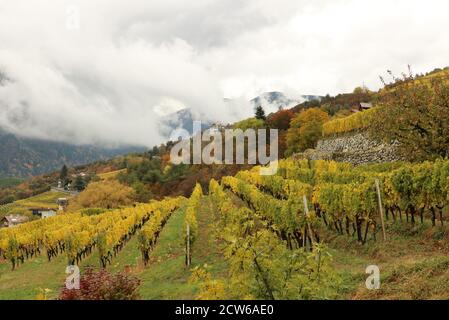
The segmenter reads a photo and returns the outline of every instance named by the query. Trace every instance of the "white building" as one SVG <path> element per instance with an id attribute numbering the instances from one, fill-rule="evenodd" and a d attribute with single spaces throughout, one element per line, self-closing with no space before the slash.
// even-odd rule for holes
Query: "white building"
<path id="1" fill-rule="evenodd" d="M 55 209 L 53 209 L 47 208 L 49 209 L 43 208 L 32 208 L 34 209 L 30 209 L 30 210 L 34 216 L 38 216 L 42 218 L 42 219 L 50 217 L 57 215 L 55 214 L 57 213 Z"/>

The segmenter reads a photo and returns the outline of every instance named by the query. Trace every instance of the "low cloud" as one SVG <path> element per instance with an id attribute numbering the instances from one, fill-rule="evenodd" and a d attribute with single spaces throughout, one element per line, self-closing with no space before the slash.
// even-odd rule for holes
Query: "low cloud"
<path id="1" fill-rule="evenodd" d="M 77 143 L 154 145 L 165 140 L 159 127 L 162 117 L 187 106 L 204 120 L 228 122 L 249 116 L 253 113 L 249 100 L 267 91 L 285 91 L 290 98 L 301 94 L 322 95 L 351 91 L 354 87 L 364 84 L 375 90 L 381 85 L 377 77 L 389 69 L 397 73 L 403 72 L 410 63 L 417 73 L 448 65 L 449 43 L 445 34 L 449 26 L 447 1 L 430 0 L 425 3 L 415 0 L 381 1 L 343 0 L 294 1 L 254 0 L 239 1 L 201 0 L 190 2 L 175 0 L 160 1 L 130 0 L 125 4 L 117 0 L 77 0 L 67 1 L 37 0 L 33 1 L 17 0 L 13 2 L 2 1 L 0 13 L 0 69 L 11 79 L 0 86 L 0 127 L 20 135 Z M 233 98 L 232 102 L 224 102 L 222 98 Z"/>

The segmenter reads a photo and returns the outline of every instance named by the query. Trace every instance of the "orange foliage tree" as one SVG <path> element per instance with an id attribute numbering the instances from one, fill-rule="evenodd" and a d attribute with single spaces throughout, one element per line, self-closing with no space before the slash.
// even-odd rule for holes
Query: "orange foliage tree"
<path id="1" fill-rule="evenodd" d="M 69 211 L 73 211 L 86 208 L 106 208 L 108 209 L 117 208 L 121 206 L 126 206 L 132 204 L 135 200 L 135 191 L 130 187 L 124 185 L 115 180 L 107 180 L 109 181 L 95 182 L 90 183 L 85 190 L 72 200 L 69 206 Z"/>
<path id="2" fill-rule="evenodd" d="M 297 116 L 293 118 L 290 124 L 290 128 L 287 133 L 287 154 L 292 154 L 296 152 L 300 152 L 310 148 L 314 148 L 320 137 L 322 137 L 323 124 L 329 120 L 328 114 L 320 109 L 316 108 L 313 108 L 300 112 Z"/>
<path id="3" fill-rule="evenodd" d="M 290 110 L 281 110 L 273 114 L 268 117 L 267 122 L 270 128 L 272 128 L 282 130 L 288 130 L 290 127 L 290 123 L 293 118 L 296 115 Z"/>

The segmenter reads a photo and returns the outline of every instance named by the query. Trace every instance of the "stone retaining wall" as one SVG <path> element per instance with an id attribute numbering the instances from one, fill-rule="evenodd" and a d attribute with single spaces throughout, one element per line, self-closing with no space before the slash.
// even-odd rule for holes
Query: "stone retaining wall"
<path id="1" fill-rule="evenodd" d="M 397 150 L 397 143 L 387 144 L 370 139 L 367 133 L 363 132 L 358 132 L 339 136 L 326 138 L 319 141 L 315 150 L 309 150 L 298 156 L 301 156 L 311 160 L 316 160 L 320 159 L 327 160 L 333 160 L 343 162 L 349 162 L 355 165 L 358 165 L 366 163 L 376 163 L 400 161 L 402 159 Z"/>

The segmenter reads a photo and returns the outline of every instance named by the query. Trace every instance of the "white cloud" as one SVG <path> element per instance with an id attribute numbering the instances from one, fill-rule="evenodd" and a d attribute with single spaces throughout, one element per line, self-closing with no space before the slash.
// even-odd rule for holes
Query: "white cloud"
<path id="1" fill-rule="evenodd" d="M 348 91 L 363 83 L 376 90 L 380 85 L 378 78 L 388 68 L 399 74 L 410 63 L 417 73 L 448 65 L 449 45 L 445 32 L 449 29 L 447 1 L 431 0 L 424 2 L 416 0 L 380 1 L 356 0 L 309 1 L 265 0 L 228 1 L 212 0 L 185 1 L 177 0 L 159 1 L 137 0 L 81 0 L 62 1 L 40 0 L 31 1 L 19 0 L 13 1 L 0 0 L 0 68 L 14 81 L 0 88 L 0 126 L 18 134 L 81 143 L 137 143 L 150 146 L 165 139 L 159 135 L 158 124 L 161 116 L 185 106 L 213 120 L 230 121 L 250 115 L 252 111 L 246 101 L 265 91 L 282 91 L 294 94 L 333 94 Z M 79 8 L 80 30 L 66 29 L 68 6 Z M 237 99 L 231 104 L 223 104 L 223 97 Z"/>

